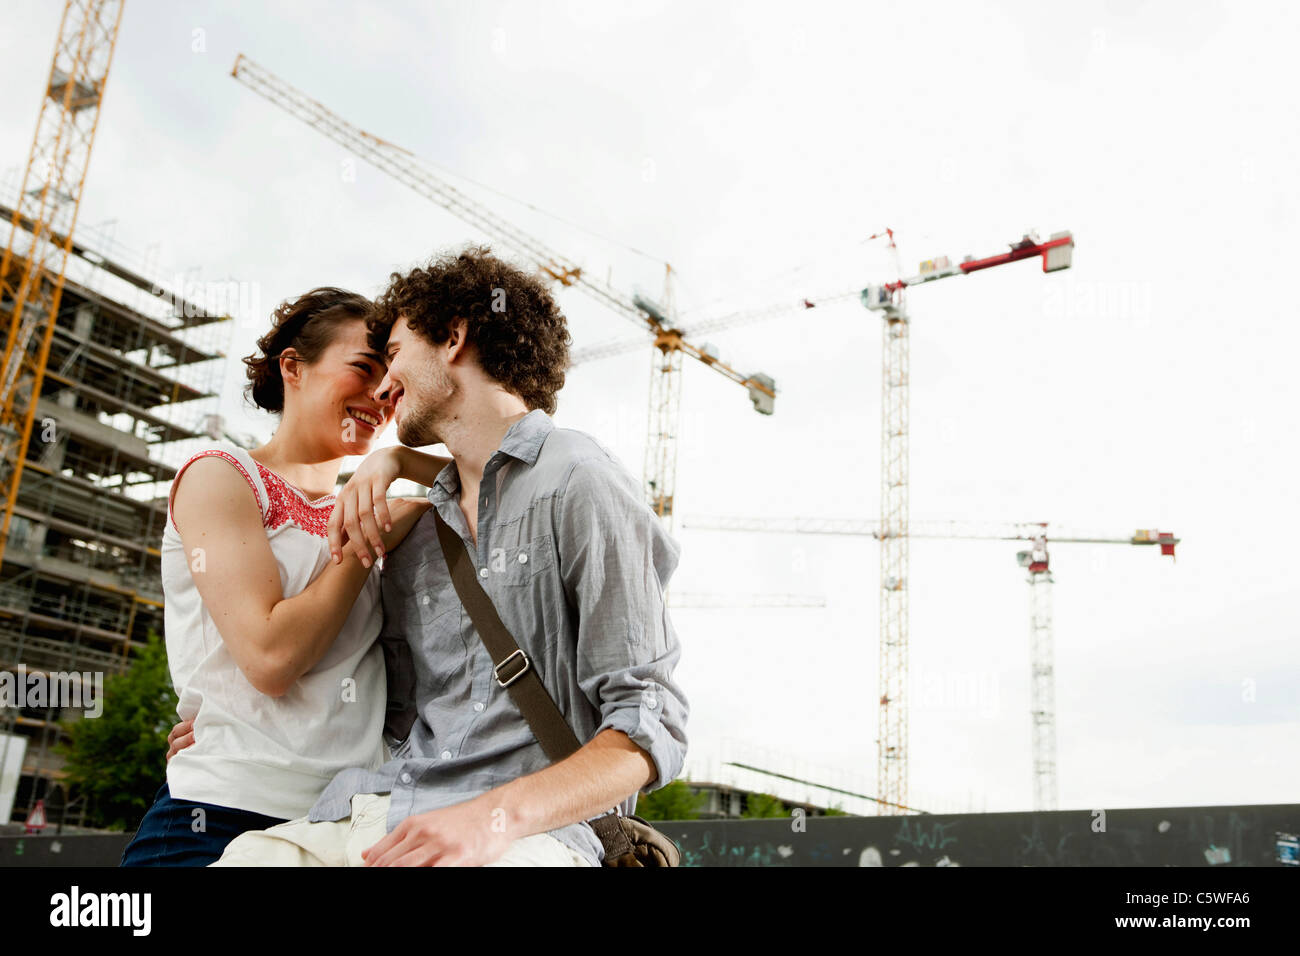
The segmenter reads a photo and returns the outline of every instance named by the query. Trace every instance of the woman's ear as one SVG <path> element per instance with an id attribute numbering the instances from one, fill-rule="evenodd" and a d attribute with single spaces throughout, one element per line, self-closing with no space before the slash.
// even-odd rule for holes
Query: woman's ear
<path id="1" fill-rule="evenodd" d="M 296 351 L 289 347 L 282 352 L 279 357 L 281 376 L 286 387 L 292 384 L 296 387 L 301 383 L 302 371 L 302 364 Z"/>

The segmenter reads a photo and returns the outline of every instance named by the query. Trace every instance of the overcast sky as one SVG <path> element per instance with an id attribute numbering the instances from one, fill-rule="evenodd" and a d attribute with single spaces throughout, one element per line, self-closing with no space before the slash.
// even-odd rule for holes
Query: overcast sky
<path id="1" fill-rule="evenodd" d="M 1062 809 L 1294 802 L 1300 792 L 1300 660 L 1294 575 L 1297 327 L 1292 287 L 1297 212 L 1297 9 L 1286 3 L 803 3 L 127 3 L 81 212 L 81 226 L 157 263 L 161 275 L 243 283 L 256 294 L 259 314 L 232 330 L 231 357 L 248 354 L 276 302 L 324 283 L 376 294 L 389 272 L 480 235 L 252 93 L 228 75 L 241 51 L 353 122 L 447 169 L 455 183 L 615 286 L 660 292 L 669 261 L 684 319 L 894 279 L 892 259 L 871 233 L 893 227 L 906 274 L 924 257 L 997 254 L 1029 229 L 1075 233 L 1074 268 L 1046 276 L 1032 260 L 912 291 L 911 515 L 1078 525 L 1121 537 L 1143 527 L 1180 535 L 1177 563 L 1146 548 L 1060 544 L 1053 551 L 1060 802 Z M 673 590 L 719 594 L 776 592 L 824 596 L 825 608 L 674 611 L 683 653 L 678 675 L 690 701 L 692 759 L 759 752 L 772 765 L 874 793 L 879 549 L 872 540 L 723 534 L 682 528 L 683 558 Z M 756 415 L 741 387 L 687 361 L 676 495 L 679 515 L 879 516 L 881 319 L 852 301 L 712 336 L 727 361 L 777 379 L 776 414 Z M 1028 589 L 1013 543 L 914 540 L 911 565 L 911 804 L 926 809 L 1020 810 L 1031 807 Z M 599 437 L 639 476 L 645 442 L 650 348 L 572 371 L 555 419 Z M 0 72 L 0 176 L 8 190 L 25 162 L 61 5 L 17 0 Z M 638 331 L 573 290 L 559 293 L 579 347 Z M 237 429 L 269 435 L 271 422 L 239 408 L 240 366 L 232 360 L 221 404 Z M 549 216 L 456 179 L 463 176 L 550 212 Z"/>

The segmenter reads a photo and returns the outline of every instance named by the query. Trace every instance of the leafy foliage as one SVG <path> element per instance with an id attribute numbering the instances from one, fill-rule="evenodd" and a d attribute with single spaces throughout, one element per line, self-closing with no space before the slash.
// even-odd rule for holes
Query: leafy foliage
<path id="1" fill-rule="evenodd" d="M 177 720 L 177 699 L 172 687 L 164 643 L 157 633 L 150 632 L 148 642 L 126 672 L 105 679 L 101 715 L 95 719 L 78 715 L 63 722 L 69 740 L 56 748 L 66 758 L 65 769 L 81 793 L 89 798 L 93 824 L 110 829 L 126 829 L 139 823 L 166 776 L 167 732 Z"/>
<path id="2" fill-rule="evenodd" d="M 751 793 L 747 796 L 745 809 L 741 814 L 741 819 L 787 817 L 787 811 L 783 802 L 775 796 L 759 793 Z"/>
<path id="3" fill-rule="evenodd" d="M 694 793 L 685 781 L 675 780 L 666 786 L 639 797 L 636 806 L 636 815 L 646 820 L 689 820 L 698 818 L 700 809 L 707 800 L 707 795 Z"/>

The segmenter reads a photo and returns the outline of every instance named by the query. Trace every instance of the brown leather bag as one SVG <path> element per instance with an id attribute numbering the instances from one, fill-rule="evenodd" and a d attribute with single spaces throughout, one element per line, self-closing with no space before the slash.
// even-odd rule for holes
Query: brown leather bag
<path id="1" fill-rule="evenodd" d="M 563 717 L 527 656 L 501 621 L 492 602 L 477 580 L 468 552 L 459 536 L 434 508 L 433 512 L 441 545 L 458 595 L 495 665 L 494 674 L 499 686 L 506 688 L 549 758 L 556 762 L 580 749 L 581 744 Z M 640 817 L 622 815 L 617 807 L 608 813 L 588 821 L 604 847 L 604 867 L 674 867 L 680 865 L 680 851 L 675 842 Z"/>
<path id="2" fill-rule="evenodd" d="M 680 851 L 675 842 L 640 817 L 623 815 L 612 811 L 589 822 L 601 840 L 605 850 L 604 865 L 611 867 L 663 867 L 678 866 L 680 862 Z"/>

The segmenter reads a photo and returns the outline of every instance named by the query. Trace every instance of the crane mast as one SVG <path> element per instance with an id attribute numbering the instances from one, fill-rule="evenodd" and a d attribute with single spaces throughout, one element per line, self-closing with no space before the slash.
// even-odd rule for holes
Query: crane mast
<path id="1" fill-rule="evenodd" d="M 1053 629 L 1051 595 L 1053 580 L 1050 570 L 1045 525 L 1040 534 L 1035 537 L 1030 550 L 1021 552 L 1016 556 L 1020 565 L 1027 568 L 1030 593 L 1030 691 L 1032 774 L 1034 810 L 1056 810 L 1058 806 L 1057 759 Z"/>
<path id="2" fill-rule="evenodd" d="M 884 312 L 882 328 L 880 516 L 879 693 L 877 704 L 877 766 L 878 814 L 898 813 L 899 807 L 908 805 L 908 712 L 907 703 L 909 611 L 908 575 L 909 571 L 909 427 L 910 321 L 899 289 Z"/>
<path id="3" fill-rule="evenodd" d="M 29 157 L 11 219 L 10 237 L 0 262 L 0 307 L 10 312 L 0 383 L 0 482 L 4 489 L 4 511 L 0 534 L 0 562 L 4 554 L 45 374 L 90 155 L 122 14 L 122 0 L 68 0 L 64 7 L 54 53 Z M 24 222 L 30 230 L 30 242 L 23 248 Z"/>
<path id="4" fill-rule="evenodd" d="M 878 812 L 883 815 L 897 813 L 907 802 L 908 759 L 907 686 L 909 625 L 908 619 L 909 556 L 908 544 L 910 320 L 903 297 L 907 287 L 955 275 L 962 275 L 1038 255 L 1042 256 L 1044 273 L 1070 267 L 1074 242 L 1069 232 L 1055 233 L 1045 244 L 1029 234 L 1010 246 L 1010 251 L 978 259 L 969 255 L 956 267 L 945 257 L 924 261 L 917 275 L 864 289 L 860 298 L 865 307 L 882 313 L 882 429 L 881 433 L 879 698 L 878 703 Z M 892 230 L 885 229 L 891 249 L 897 254 Z"/>

